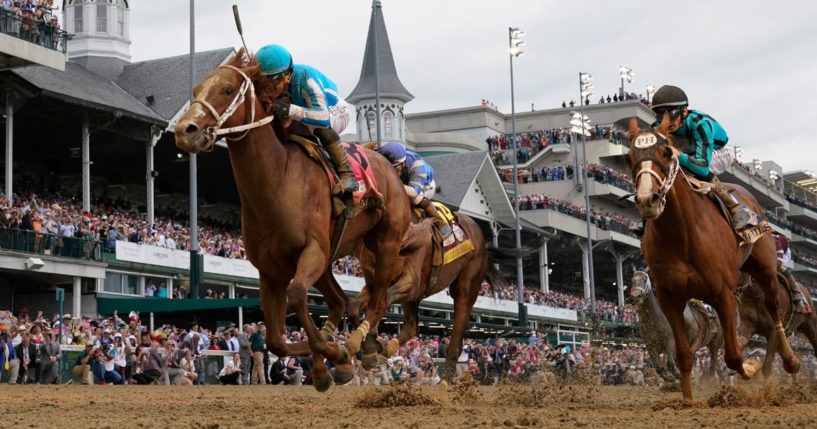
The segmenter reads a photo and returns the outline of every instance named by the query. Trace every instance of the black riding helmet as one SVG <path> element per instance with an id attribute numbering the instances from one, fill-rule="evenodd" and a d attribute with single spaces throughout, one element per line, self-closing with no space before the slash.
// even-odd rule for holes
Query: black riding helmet
<path id="1" fill-rule="evenodd" d="M 652 109 L 658 117 L 663 116 L 663 112 L 670 112 L 670 116 L 676 116 L 683 108 L 688 106 L 688 98 L 684 91 L 678 87 L 670 85 L 664 85 L 657 90 L 652 99 Z"/>

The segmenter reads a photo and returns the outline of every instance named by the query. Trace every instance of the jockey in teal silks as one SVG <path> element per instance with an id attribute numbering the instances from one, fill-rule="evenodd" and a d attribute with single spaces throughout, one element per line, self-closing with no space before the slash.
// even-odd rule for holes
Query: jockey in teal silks
<path id="1" fill-rule="evenodd" d="M 730 212 L 732 225 L 737 232 L 746 228 L 754 213 L 735 199 L 716 176 L 728 168 L 734 159 L 732 150 L 724 148 L 728 141 L 728 135 L 722 126 L 712 117 L 699 111 L 688 109 L 688 99 L 683 89 L 666 84 L 657 90 L 652 99 L 652 108 L 657 120 L 652 127 L 657 127 L 668 114 L 669 131 L 672 135 L 689 138 L 692 144 L 683 152 L 679 152 L 674 148 L 680 165 L 700 180 L 709 182 L 713 191 L 725 204 Z M 632 229 L 636 232 L 643 232 L 643 226 L 637 226 Z"/>
<path id="2" fill-rule="evenodd" d="M 283 46 L 272 44 L 262 47 L 256 54 L 261 73 L 269 79 L 273 88 L 275 98 L 272 105 L 272 114 L 280 118 L 290 118 L 306 125 L 321 142 L 329 155 L 336 169 L 342 193 L 350 193 L 357 189 L 358 185 L 352 173 L 345 151 L 341 146 L 339 136 L 350 122 L 352 106 L 339 97 L 336 84 L 317 69 L 307 65 L 293 63 L 292 54 Z"/>
<path id="3" fill-rule="evenodd" d="M 436 192 L 436 184 L 433 169 L 420 155 L 415 152 L 405 149 L 403 145 L 397 142 L 388 142 L 376 150 L 390 161 L 395 168 L 413 205 L 423 210 L 434 222 L 444 239 L 450 236 L 452 232 L 448 222 L 438 210 L 432 205 L 431 200 Z"/>

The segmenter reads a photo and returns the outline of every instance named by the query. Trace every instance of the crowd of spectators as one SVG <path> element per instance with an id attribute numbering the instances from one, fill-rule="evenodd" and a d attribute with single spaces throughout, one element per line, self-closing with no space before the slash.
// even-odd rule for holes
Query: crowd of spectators
<path id="1" fill-rule="evenodd" d="M 562 166 L 534 168 L 529 169 L 525 168 L 518 168 L 517 175 L 519 184 L 531 183 L 560 181 L 573 179 L 574 170 L 572 165 Z M 634 188 L 630 179 L 629 175 L 608 167 L 593 163 L 589 163 L 586 170 L 588 179 L 589 177 L 600 183 L 609 184 L 613 185 L 630 192 L 634 192 Z M 503 182 L 512 183 L 513 168 L 506 168 L 497 170 Z"/>
<path id="2" fill-rule="evenodd" d="M 816 240 L 817 240 L 817 231 L 792 222 L 782 217 L 776 215 L 773 211 L 767 210 L 765 213 L 766 218 L 772 223 L 789 230 L 799 235 Z"/>
<path id="3" fill-rule="evenodd" d="M 18 1 L 2 0 L 0 14 L 0 31 L 31 42 L 53 49 L 59 49 L 60 38 L 58 33 L 59 29 L 58 17 L 54 13 L 54 0 L 22 0 Z"/>
<path id="4" fill-rule="evenodd" d="M 517 133 L 517 162 L 524 163 L 528 161 L 542 150 L 554 144 L 570 144 L 575 137 L 568 128 L 556 128 L 552 129 Z M 506 134 L 488 137 L 486 141 L 490 153 L 495 165 L 504 165 L 513 163 L 513 146 L 512 135 Z M 626 144 L 627 139 L 625 133 L 611 125 L 594 125 L 587 130 L 591 133 L 587 140 L 605 140 L 618 144 Z"/>
<path id="5" fill-rule="evenodd" d="M 551 210 L 583 220 L 586 218 L 586 211 L 585 207 L 568 201 L 564 201 L 541 194 L 535 194 L 520 196 L 520 210 Z M 590 208 L 591 223 L 602 229 L 613 231 L 627 235 L 635 236 L 629 229 L 631 224 L 630 220 L 623 216 L 608 212 L 600 212 Z"/>
<path id="6" fill-rule="evenodd" d="M 190 230 L 186 223 L 180 222 L 178 217 L 164 216 L 160 209 L 152 225 L 147 222 L 145 214 L 131 208 L 127 202 L 107 199 L 99 199 L 89 212 L 84 212 L 74 199 L 57 197 L 49 198 L 39 198 L 33 194 L 14 197 L 12 205 L 5 196 L 0 195 L 0 227 L 35 232 L 37 239 L 33 251 L 37 253 L 54 254 L 65 244 L 61 237 L 78 238 L 84 241 L 84 256 L 91 259 L 99 250 L 114 252 L 118 240 L 161 247 L 173 250 L 189 250 Z M 212 227 L 203 222 L 199 227 L 198 236 L 201 253 L 229 258 L 246 259 L 244 245 L 239 230 L 225 225 Z"/>
<path id="7" fill-rule="evenodd" d="M 612 97 L 608 94 L 607 96 L 601 96 L 597 104 L 602 104 L 632 100 L 637 100 L 646 105 L 649 106 L 650 102 L 647 98 L 640 94 L 632 93 L 624 93 L 624 95 L 620 95 L 617 91 Z M 562 101 L 561 106 L 562 108 L 575 107 L 576 103 L 572 98 L 569 102 Z M 584 100 L 585 105 L 591 105 L 589 97 Z"/>
<path id="8" fill-rule="evenodd" d="M 792 193 L 787 193 L 785 196 L 788 201 L 792 203 L 801 207 L 808 208 L 817 211 L 817 203 L 808 200 L 804 198 L 801 198 Z"/>
<path id="9" fill-rule="evenodd" d="M 591 300 L 561 292 L 555 291 L 544 292 L 538 289 L 524 288 L 523 302 L 530 304 L 541 305 L 556 308 L 563 308 L 577 311 L 580 315 L 587 316 L 591 313 Z M 638 315 L 633 304 L 626 303 L 622 306 L 602 299 L 596 299 L 596 312 L 602 320 L 629 324 L 638 323 Z M 517 301 L 518 287 L 512 282 L 504 287 L 492 287 L 487 283 L 483 283 L 479 295 L 504 300 Z"/>

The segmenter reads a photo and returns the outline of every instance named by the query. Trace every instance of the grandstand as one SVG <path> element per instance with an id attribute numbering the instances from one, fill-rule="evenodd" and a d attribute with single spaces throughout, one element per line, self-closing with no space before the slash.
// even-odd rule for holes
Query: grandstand
<path id="1" fill-rule="evenodd" d="M 9 114 L 5 121 L 7 215 L 16 211 L 22 218 L 36 192 L 44 214 L 71 215 L 79 231 L 85 223 L 98 231 L 103 215 L 117 217 L 126 237 L 141 230 L 177 241 L 175 249 L 153 241 L 114 240 L 110 243 L 60 234 L 51 235 L 15 228 L 4 228 L 0 237 L 0 308 L 31 308 L 56 313 L 55 288 L 65 288 L 66 310 L 78 316 L 137 310 L 149 314 L 154 322 L 197 319 L 209 322 L 259 320 L 258 272 L 243 258 L 238 233 L 240 209 L 227 152 L 221 147 L 199 159 L 200 216 L 206 232 L 202 297 L 208 288 L 216 299 L 190 299 L 190 257 L 183 244 L 186 235 L 188 158 L 174 148 L 172 131 L 175 118 L 188 106 L 188 55 L 133 63 L 128 52 L 127 1 L 109 3 L 122 18 L 122 29 L 113 22 L 101 33 L 92 12 L 84 22 L 68 18 L 66 30 L 76 36 L 68 44 L 63 73 L 41 64 L 0 71 L 0 85 Z M 584 107 L 594 126 L 587 144 L 587 169 L 580 156 L 581 144 L 567 131 L 570 107 L 517 113 L 517 128 L 520 132 L 520 177 L 514 179 L 508 170 L 514 155 L 508 147 L 511 116 L 486 105 L 404 115 L 404 107 L 413 97 L 399 80 L 381 14 L 370 29 L 359 83 L 347 99 L 358 107 L 358 134 L 344 140 L 372 140 L 375 113 L 372 81 L 375 68 L 381 71 L 383 139 L 399 141 L 427 156 L 440 184 L 439 200 L 474 217 L 494 244 L 513 248 L 513 197 L 525 203 L 521 212 L 524 246 L 539 249 L 524 260 L 526 287 L 544 294 L 559 293 L 587 299 L 590 289 L 585 253 L 594 252 L 596 296 L 608 304 L 600 310 L 623 315 L 630 265 L 640 265 L 639 242 L 626 228 L 639 218 L 631 198 L 622 135 L 611 124 L 633 115 L 649 123 L 653 118 L 650 108 L 638 99 Z M 722 179 L 747 187 L 774 218 L 775 229 L 791 239 L 795 274 L 815 292 L 817 284 L 817 179 L 809 172 L 784 173 L 773 161 L 732 166 Z M 518 327 L 515 292 L 498 298 L 479 297 L 472 319 L 472 336 L 488 336 L 528 328 L 550 333 L 551 341 L 577 344 L 587 339 L 586 303 L 567 309 L 532 292 L 527 296 L 529 327 Z M 425 333 L 445 333 L 452 317 L 451 299 L 443 292 L 423 302 L 420 326 Z M 232 48 L 196 53 L 196 80 L 232 57 Z M 587 174 L 591 205 L 593 250 L 585 245 L 584 203 L 580 175 Z M 610 317 L 608 322 L 622 338 L 633 335 L 633 319 Z M 338 280 L 350 296 L 362 289 L 361 278 L 338 273 Z M 326 313 L 321 296 L 312 293 L 310 309 L 316 319 Z M 401 310 L 393 308 L 383 329 L 396 331 Z M 381 54 L 375 67 L 373 54 L 375 34 Z M 512 195 L 511 180 L 519 180 L 519 195 Z M 73 17 L 73 2 L 66 1 L 66 17 Z"/>

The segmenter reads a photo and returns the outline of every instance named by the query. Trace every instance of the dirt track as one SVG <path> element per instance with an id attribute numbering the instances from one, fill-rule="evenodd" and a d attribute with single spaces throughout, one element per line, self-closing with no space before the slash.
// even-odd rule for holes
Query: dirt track
<path id="1" fill-rule="evenodd" d="M 585 427 L 605 428 L 666 427 L 813 427 L 817 414 L 817 390 L 812 386 L 799 388 L 797 394 L 786 396 L 799 400 L 800 404 L 780 406 L 755 406 L 754 401 L 780 398 L 777 386 L 764 391 L 763 384 L 742 384 L 743 391 L 719 396 L 719 387 L 696 388 L 695 393 L 699 403 L 692 407 L 679 407 L 679 393 L 665 393 L 654 387 L 600 387 L 580 386 L 531 388 L 526 386 L 507 386 L 460 389 L 450 386 L 443 399 L 438 387 L 427 387 L 419 391 L 395 391 L 385 387 L 334 387 L 326 394 L 316 393 L 312 387 L 252 386 L 167 387 L 163 386 L 0 386 L 0 413 L 3 417 L 3 427 L 96 428 L 149 427 L 200 428 L 276 427 L 297 428 L 390 428 L 557 427 L 562 428 Z M 393 407 L 394 403 L 381 398 L 386 391 L 391 393 L 392 401 L 405 402 L 406 397 L 434 403 L 425 406 Z M 705 402 L 712 397 L 728 404 L 727 408 L 711 407 Z M 370 406 L 388 406 L 384 408 L 367 408 L 364 403 Z M 734 406 L 735 402 L 749 405 Z"/>

